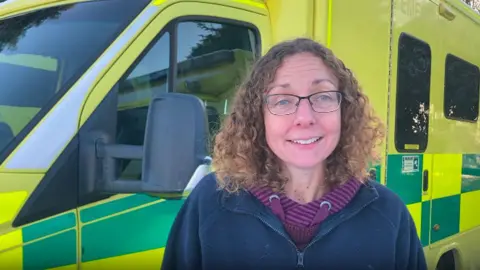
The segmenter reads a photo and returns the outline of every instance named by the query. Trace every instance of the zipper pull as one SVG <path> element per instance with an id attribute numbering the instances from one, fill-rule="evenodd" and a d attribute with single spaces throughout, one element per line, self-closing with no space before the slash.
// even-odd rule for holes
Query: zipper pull
<path id="1" fill-rule="evenodd" d="M 297 251 L 297 267 L 302 267 L 303 269 L 304 265 L 304 253 L 302 252 Z"/>

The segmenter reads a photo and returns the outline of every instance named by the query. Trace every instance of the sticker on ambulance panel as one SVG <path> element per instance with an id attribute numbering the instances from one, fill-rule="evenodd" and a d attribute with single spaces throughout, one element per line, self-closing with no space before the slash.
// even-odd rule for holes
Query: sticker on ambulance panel
<path id="1" fill-rule="evenodd" d="M 417 156 L 403 156 L 402 159 L 402 173 L 410 173 L 419 172 L 419 157 Z"/>

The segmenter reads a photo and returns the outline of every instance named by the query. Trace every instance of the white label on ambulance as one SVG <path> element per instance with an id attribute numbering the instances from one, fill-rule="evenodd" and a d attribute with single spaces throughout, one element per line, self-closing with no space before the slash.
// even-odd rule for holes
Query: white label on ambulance
<path id="1" fill-rule="evenodd" d="M 408 173 L 419 172 L 419 157 L 417 156 L 403 156 L 402 159 L 402 173 Z"/>

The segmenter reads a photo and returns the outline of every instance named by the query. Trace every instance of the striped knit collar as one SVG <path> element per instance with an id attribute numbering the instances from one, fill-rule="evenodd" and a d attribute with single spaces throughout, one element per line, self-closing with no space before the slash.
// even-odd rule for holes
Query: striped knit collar
<path id="1" fill-rule="evenodd" d="M 278 198 L 283 211 L 281 219 L 286 219 L 286 222 L 291 223 L 295 223 L 304 226 L 308 226 L 312 224 L 316 214 L 323 205 L 328 204 L 328 215 L 338 212 L 346 206 L 352 199 L 360 188 L 361 183 L 355 179 L 351 179 L 344 184 L 333 189 L 318 200 L 310 202 L 306 204 L 300 204 L 289 198 L 284 193 L 280 194 L 274 193 L 269 187 L 255 188 L 251 189 L 250 192 L 265 205 L 272 208 L 272 198 Z M 274 209 L 276 213 L 278 210 Z"/>

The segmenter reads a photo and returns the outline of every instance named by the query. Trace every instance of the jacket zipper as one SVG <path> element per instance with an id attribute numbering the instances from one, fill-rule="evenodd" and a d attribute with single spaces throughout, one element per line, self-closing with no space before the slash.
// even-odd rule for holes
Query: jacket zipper
<path id="1" fill-rule="evenodd" d="M 297 255 L 297 263 L 296 267 L 299 268 L 303 268 L 304 266 L 304 252 L 300 251 L 292 240 L 280 231 L 275 228 L 266 221 L 261 217 L 257 215 L 254 215 L 266 225 L 283 237 L 290 243 L 293 245 L 296 251 Z"/>

